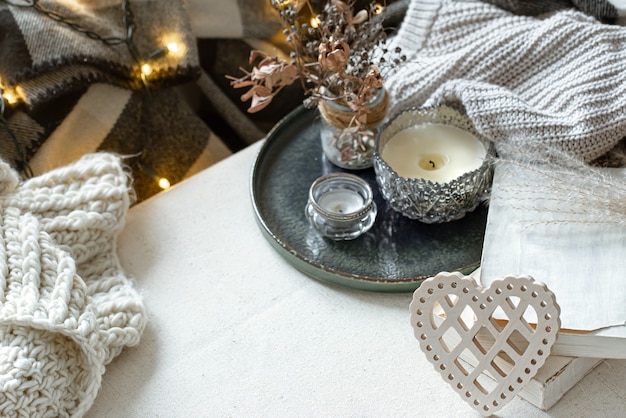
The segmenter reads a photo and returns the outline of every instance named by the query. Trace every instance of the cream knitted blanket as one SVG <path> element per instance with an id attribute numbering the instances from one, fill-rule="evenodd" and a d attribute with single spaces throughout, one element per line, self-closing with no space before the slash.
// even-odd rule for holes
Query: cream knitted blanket
<path id="1" fill-rule="evenodd" d="M 530 140 L 539 140 L 559 147 L 590 161 L 605 153 L 626 136 L 626 27 L 605 24 L 575 9 L 566 9 L 532 17 L 517 15 L 481 1 L 413 0 L 393 44 L 401 47 L 411 61 L 385 79 L 393 102 L 390 115 L 410 106 L 429 106 L 442 103 L 462 107 L 481 133 L 496 141 L 524 142 Z"/>
<path id="2" fill-rule="evenodd" d="M 104 368 L 124 347 L 137 344 L 145 325 L 145 313 L 141 299 L 120 266 L 116 254 L 116 238 L 123 226 L 129 203 L 129 181 L 118 158 L 110 154 L 90 154 L 73 164 L 20 184 L 15 174 L 4 161 L 0 164 L 0 417 L 51 417 L 82 416 L 91 405 L 99 389 Z"/>

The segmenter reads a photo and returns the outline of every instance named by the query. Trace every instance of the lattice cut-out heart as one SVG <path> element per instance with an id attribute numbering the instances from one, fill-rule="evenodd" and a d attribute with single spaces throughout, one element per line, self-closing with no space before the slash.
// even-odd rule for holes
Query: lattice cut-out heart
<path id="1" fill-rule="evenodd" d="M 412 325 L 422 351 L 447 383 L 474 409 L 485 415 L 493 414 L 504 406 L 531 380 L 547 358 L 560 330 L 560 310 L 553 293 L 543 284 L 528 276 L 508 277 L 493 281 L 490 287 L 485 289 L 479 286 L 473 278 L 457 273 L 443 272 L 423 282 L 414 293 L 410 308 Z"/>

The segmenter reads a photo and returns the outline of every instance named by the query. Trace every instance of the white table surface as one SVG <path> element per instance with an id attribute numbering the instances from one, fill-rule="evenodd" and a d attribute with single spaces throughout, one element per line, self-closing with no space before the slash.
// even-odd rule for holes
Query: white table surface
<path id="1" fill-rule="evenodd" d="M 260 146 L 259 142 L 163 193 L 132 208 L 118 246 L 121 262 L 143 294 L 150 319 L 139 347 L 128 348 L 107 367 L 100 393 L 87 417 L 247 417 L 251 416 L 478 417 L 438 375 L 422 354 L 409 322 L 410 294 L 378 294 L 338 287 L 305 276 L 285 261 L 264 238 L 256 223 L 249 192 L 249 173 Z M 518 397 L 499 411 L 499 417 L 549 417 L 626 416 L 626 361 L 604 361 L 563 397 L 557 405 L 545 413 Z"/>

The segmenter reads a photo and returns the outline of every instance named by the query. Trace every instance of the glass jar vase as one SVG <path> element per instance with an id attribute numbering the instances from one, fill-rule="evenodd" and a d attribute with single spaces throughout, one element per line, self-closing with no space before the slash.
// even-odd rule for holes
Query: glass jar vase
<path id="1" fill-rule="evenodd" d="M 378 89 L 368 106 L 367 120 L 366 125 L 359 129 L 353 122 L 356 112 L 351 108 L 336 101 L 329 100 L 320 102 L 318 106 L 321 117 L 321 125 L 320 132 L 322 148 L 327 159 L 333 164 L 344 169 L 359 170 L 372 167 L 377 129 L 386 116 L 389 105 L 389 98 L 385 89 Z"/>

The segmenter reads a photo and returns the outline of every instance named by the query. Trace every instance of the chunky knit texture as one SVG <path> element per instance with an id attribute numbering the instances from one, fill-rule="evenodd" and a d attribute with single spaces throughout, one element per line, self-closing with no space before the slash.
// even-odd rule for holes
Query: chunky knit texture
<path id="1" fill-rule="evenodd" d="M 528 0 L 482 0 L 488 3 L 494 4 L 518 14 L 533 15 L 537 15 L 565 8 L 569 8 L 576 7 L 581 10 L 602 20 L 608 21 L 612 21 L 619 17 L 620 12 L 611 2 L 611 0 L 553 0 L 544 1 Z"/>
<path id="2" fill-rule="evenodd" d="M 91 405 L 99 389 L 105 367 L 124 347 L 137 344 L 145 325 L 145 313 L 141 299 L 120 266 L 116 254 L 116 238 L 122 227 L 129 204 L 128 177 L 117 157 L 104 153 L 87 155 L 74 164 L 19 184 L 16 175 L 5 162 L 0 162 L 0 233 L 2 240 L 0 247 L 0 415 L 4 417 L 53 417 L 82 416 Z"/>
<path id="3" fill-rule="evenodd" d="M 519 15 L 482 1 L 411 1 L 404 21 L 393 41 L 408 55 L 410 62 L 388 77 L 386 83 L 392 98 L 391 115 L 406 107 L 443 104 L 461 107 L 473 121 L 480 132 L 495 141 L 525 142 L 531 140 L 544 141 L 590 161 L 611 150 L 626 134 L 626 28 L 602 23 L 594 17 L 574 8 L 568 8 L 536 16 Z"/>

